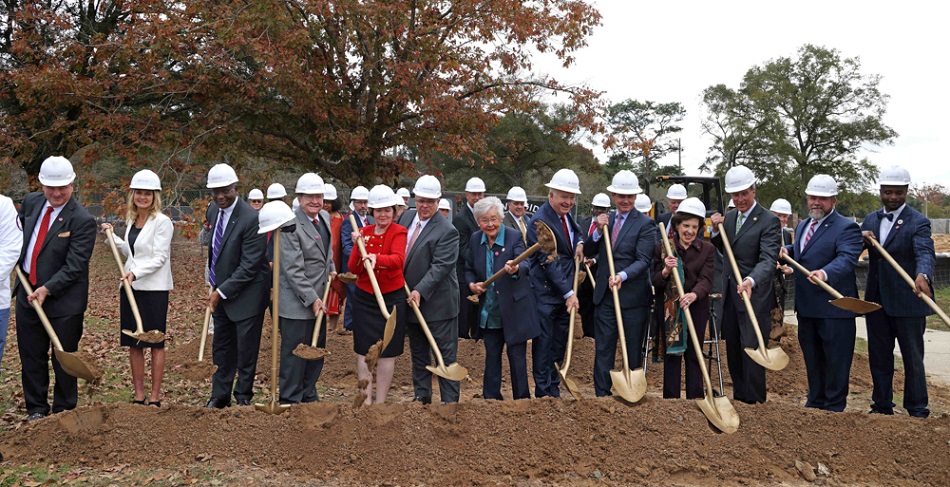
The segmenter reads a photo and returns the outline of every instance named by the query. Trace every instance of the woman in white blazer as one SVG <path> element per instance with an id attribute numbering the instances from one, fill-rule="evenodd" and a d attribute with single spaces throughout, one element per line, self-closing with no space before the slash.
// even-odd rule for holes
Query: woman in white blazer
<path id="1" fill-rule="evenodd" d="M 156 330 L 165 333 L 169 294 L 173 287 L 170 257 L 173 225 L 169 217 L 161 213 L 161 184 L 157 175 L 149 170 L 143 170 L 133 176 L 127 198 L 127 221 L 125 239 L 112 234 L 117 247 L 126 258 L 124 279 L 130 281 L 145 331 Z M 135 397 L 132 403 L 161 407 L 161 388 L 165 359 L 164 343 L 146 343 L 124 334 L 120 334 L 120 345 L 129 347 Z M 136 325 L 127 297 L 120 287 L 120 313 L 121 329 L 135 331 Z M 146 403 L 144 379 L 144 351 L 146 347 L 151 348 L 151 363 L 152 381 L 150 395 Z M 103 230 L 112 227 L 108 224 L 102 224 Z"/>

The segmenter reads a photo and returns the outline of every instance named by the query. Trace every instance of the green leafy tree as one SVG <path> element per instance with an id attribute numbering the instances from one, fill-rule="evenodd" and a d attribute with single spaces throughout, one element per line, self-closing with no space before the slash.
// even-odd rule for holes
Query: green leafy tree
<path id="1" fill-rule="evenodd" d="M 680 124 L 686 115 L 686 109 L 678 102 L 661 103 L 629 99 L 610 106 L 608 113 L 608 122 L 609 132 L 606 144 L 612 148 L 605 169 L 611 176 L 621 169 L 631 170 L 647 181 L 657 174 L 679 174 L 683 171 L 677 166 L 660 166 L 655 162 L 667 155 L 681 150 L 679 140 L 672 136 L 682 131 Z"/>

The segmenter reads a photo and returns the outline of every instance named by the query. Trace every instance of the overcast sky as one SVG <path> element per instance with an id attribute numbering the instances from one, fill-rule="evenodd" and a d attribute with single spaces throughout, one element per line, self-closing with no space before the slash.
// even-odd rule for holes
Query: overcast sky
<path id="1" fill-rule="evenodd" d="M 844 57 L 860 57 L 863 74 L 881 74 L 880 89 L 891 98 L 883 121 L 899 133 L 894 145 L 875 148 L 864 155 L 880 167 L 900 163 L 910 171 L 913 182 L 938 183 L 950 188 L 950 121 L 950 93 L 946 65 L 950 36 L 939 2 L 902 1 L 898 2 L 811 0 L 788 2 L 720 0 L 716 2 L 648 2 L 624 0 L 591 1 L 603 16 L 603 23 L 589 39 L 589 46 L 576 54 L 577 63 L 565 71 L 550 57 L 537 59 L 536 70 L 546 72 L 567 83 L 585 83 L 602 92 L 613 103 L 629 98 L 662 102 L 680 101 L 687 110 L 682 135 L 684 169 L 687 174 L 696 174 L 712 140 L 701 134 L 701 91 L 719 82 L 736 89 L 747 69 L 779 57 L 794 57 L 799 47 L 807 43 L 838 49 Z M 674 156 L 663 163 L 675 163 Z"/>

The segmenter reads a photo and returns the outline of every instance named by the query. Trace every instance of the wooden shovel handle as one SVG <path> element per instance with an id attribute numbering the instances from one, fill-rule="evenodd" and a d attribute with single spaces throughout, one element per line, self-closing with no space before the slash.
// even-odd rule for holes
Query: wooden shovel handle
<path id="1" fill-rule="evenodd" d="M 411 300 L 410 304 L 428 341 L 431 348 L 436 357 L 439 368 L 444 370 L 445 366 L 444 359 L 438 346 L 419 308 L 417 303 Z M 404 288 L 407 298 L 412 295 L 407 283 L 404 283 Z"/>
<path id="2" fill-rule="evenodd" d="M 60 351 L 64 351 L 60 341 L 46 315 L 42 307 L 38 301 L 34 299 L 31 303 L 39 318 L 43 326 L 50 338 L 55 349 Z M 18 264 L 15 268 L 18 277 L 28 296 L 35 292 Z"/>
<path id="3" fill-rule="evenodd" d="M 562 364 L 561 372 L 566 376 L 570 366 L 574 337 L 574 329 L 577 309 L 576 307 L 571 309 L 569 316 L 569 325 L 566 350 L 564 360 Z M 579 282 L 579 271 L 581 259 L 575 256 L 574 263 L 574 276 L 572 289 L 575 295 L 577 294 Z"/>
<path id="4" fill-rule="evenodd" d="M 738 268 L 732 248 L 727 236 L 724 226 L 721 222 L 718 226 L 719 233 L 725 248 L 731 267 L 738 284 L 742 282 L 743 278 Z M 765 345 L 754 310 L 751 303 L 750 297 L 747 292 L 743 291 L 741 295 L 743 300 L 755 334 L 759 345 L 760 349 L 765 350 Z M 729 293 L 729 290 L 724 291 Z"/>
<path id="5" fill-rule="evenodd" d="M 872 238 L 870 240 L 875 248 L 885 259 L 901 276 L 913 290 L 916 290 L 916 285 L 913 279 L 907 273 L 881 245 L 877 240 Z M 922 300 L 948 325 L 950 325 L 950 317 L 927 295 L 922 293 L 917 296 Z"/>
<path id="6" fill-rule="evenodd" d="M 621 345 L 622 353 L 623 371 L 625 376 L 629 376 L 629 363 L 627 355 L 627 349 L 618 292 L 616 287 L 610 286 L 608 281 L 608 286 L 612 292 L 617 323 L 619 339 Z M 610 278 L 616 275 L 611 243 L 607 225 L 606 224 L 601 227 L 602 236 L 605 244 L 608 261 Z"/>
<path id="7" fill-rule="evenodd" d="M 321 325 L 321 321 L 325 313 L 324 309 L 327 305 L 326 303 L 330 292 L 332 279 L 328 274 L 328 278 L 325 285 L 325 289 L 322 297 L 323 307 L 317 312 L 313 336 L 311 346 L 316 349 Z"/>
<path id="8" fill-rule="evenodd" d="M 808 279 L 812 282 L 819 285 L 824 290 L 833 296 L 837 299 L 843 298 L 843 295 L 825 282 L 819 279 Z M 794 260 L 787 254 L 781 256 L 800 272 L 806 276 L 810 275 L 810 271 Z"/>
<path id="9" fill-rule="evenodd" d="M 541 247 L 540 243 L 536 243 L 527 249 L 512 261 L 513 265 L 517 266 L 518 265 L 537 251 Z M 483 287 L 486 287 L 498 279 L 507 274 L 507 272 L 503 269 L 501 269 L 495 273 L 483 282 Z"/>
<path id="10" fill-rule="evenodd" d="M 127 279 L 124 279 L 125 272 L 121 257 L 114 241 L 112 228 L 107 228 L 105 231 L 107 239 L 118 267 L 121 281 L 131 308 L 137 327 L 136 334 L 144 333 L 144 328 L 139 309 L 136 302 L 133 291 L 130 284 Z"/>
<path id="11" fill-rule="evenodd" d="M 363 265 L 367 272 L 379 307 L 382 314 L 385 318 L 389 319 L 391 313 L 387 309 L 375 275 L 373 266 L 370 262 L 366 260 L 367 254 L 361 233 L 361 238 L 355 239 L 362 258 Z M 352 212 L 349 215 L 351 226 L 354 231 L 359 231 L 355 217 Z"/>

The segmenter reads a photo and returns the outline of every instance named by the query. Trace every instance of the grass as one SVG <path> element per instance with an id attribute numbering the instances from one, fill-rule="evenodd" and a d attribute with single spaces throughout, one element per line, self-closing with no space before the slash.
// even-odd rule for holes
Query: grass
<path id="1" fill-rule="evenodd" d="M 85 486 L 142 485 L 159 486 L 206 485 L 227 485 L 239 479 L 211 466 L 193 466 L 177 469 L 160 469 L 156 470 L 133 468 L 122 465 L 106 469 L 93 470 L 88 468 L 66 465 L 48 466 L 18 466 L 7 468 L 0 473 L 0 487 L 25 486 L 60 485 L 66 484 Z"/>
<path id="2" fill-rule="evenodd" d="M 950 309 L 950 287 L 945 287 L 935 290 L 935 301 L 939 308 L 945 311 Z M 935 314 L 927 318 L 927 328 L 934 330 L 945 331 L 950 331 L 950 327 L 938 316 Z"/>

